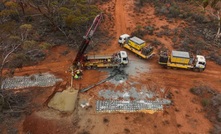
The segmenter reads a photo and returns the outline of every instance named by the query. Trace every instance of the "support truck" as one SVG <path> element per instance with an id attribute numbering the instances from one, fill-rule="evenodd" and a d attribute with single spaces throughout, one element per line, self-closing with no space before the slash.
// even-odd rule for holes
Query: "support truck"
<path id="1" fill-rule="evenodd" d="M 125 48 L 134 53 L 138 56 L 144 59 L 148 59 L 152 57 L 154 55 L 153 51 L 153 47 L 149 46 L 147 46 L 145 41 L 135 36 L 131 37 L 127 34 L 124 34 L 120 36 L 118 42 L 120 46 Z"/>
<path id="2" fill-rule="evenodd" d="M 189 53 L 190 52 L 181 51 L 177 51 L 173 50 L 170 55 L 168 52 L 169 51 L 162 51 L 160 54 L 159 62 L 158 63 L 163 66 L 169 68 L 177 68 L 190 69 L 196 71 L 202 72 L 206 67 L 206 61 L 205 57 L 201 55 L 197 55 L 195 56 Z"/>
<path id="3" fill-rule="evenodd" d="M 117 53 L 115 53 L 112 55 L 85 55 L 83 61 L 83 67 L 89 69 L 93 68 L 94 69 L 99 68 L 103 68 L 116 67 L 125 66 L 127 65 L 129 61 L 128 62 L 128 57 L 126 51 L 121 51 Z"/>

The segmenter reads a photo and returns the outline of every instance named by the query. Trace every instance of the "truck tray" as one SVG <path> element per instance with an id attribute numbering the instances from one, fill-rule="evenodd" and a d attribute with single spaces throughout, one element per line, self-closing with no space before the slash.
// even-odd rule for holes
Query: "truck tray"
<path id="1" fill-rule="evenodd" d="M 91 55 L 87 56 L 88 61 L 89 60 L 96 59 L 111 59 L 112 57 L 112 55 Z"/>

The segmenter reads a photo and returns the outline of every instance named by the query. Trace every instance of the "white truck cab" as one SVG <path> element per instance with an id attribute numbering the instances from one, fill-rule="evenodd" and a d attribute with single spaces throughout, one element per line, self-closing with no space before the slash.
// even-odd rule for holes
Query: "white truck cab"
<path id="1" fill-rule="evenodd" d="M 120 44 L 124 44 L 126 40 L 131 36 L 127 34 L 124 34 L 120 36 L 118 42 Z"/>
<path id="2" fill-rule="evenodd" d="M 205 69 L 206 65 L 206 61 L 205 57 L 201 55 L 197 55 L 196 58 L 196 60 L 195 67 L 203 69 Z"/>
<path id="3" fill-rule="evenodd" d="M 128 56 L 126 52 L 127 51 L 120 51 L 118 54 L 119 59 L 120 57 L 121 63 L 121 64 L 126 65 L 129 63 Z"/>

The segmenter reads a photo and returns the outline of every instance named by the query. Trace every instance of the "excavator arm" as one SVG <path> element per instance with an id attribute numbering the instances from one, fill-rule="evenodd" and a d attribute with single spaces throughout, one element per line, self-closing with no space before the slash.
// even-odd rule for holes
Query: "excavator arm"
<path id="1" fill-rule="evenodd" d="M 102 13 L 99 14 L 95 17 L 91 26 L 88 30 L 85 36 L 83 36 L 83 40 L 81 44 L 77 54 L 73 62 L 73 67 L 76 68 L 80 68 L 83 60 L 84 54 L 85 51 L 88 46 L 93 35 L 101 21 L 102 17 Z"/>

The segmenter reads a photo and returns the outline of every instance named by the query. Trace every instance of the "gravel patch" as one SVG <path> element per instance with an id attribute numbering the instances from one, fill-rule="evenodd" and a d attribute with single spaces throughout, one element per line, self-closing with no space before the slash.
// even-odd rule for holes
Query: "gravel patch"
<path id="1" fill-rule="evenodd" d="M 138 74 L 142 73 L 147 72 L 151 69 L 150 68 L 148 65 L 149 64 L 148 61 L 149 60 L 141 59 L 131 54 L 129 56 L 129 63 L 127 67 L 125 67 L 125 70 L 124 68 L 126 74 L 130 75 L 135 76 Z"/>
<path id="2" fill-rule="evenodd" d="M 99 94 L 99 96 L 105 99 L 108 99 L 117 100 L 121 98 L 121 99 L 128 100 L 132 99 L 137 100 L 143 100 L 148 99 L 146 100 L 154 98 L 156 95 L 155 93 L 151 91 L 146 88 L 142 88 L 141 91 L 139 91 L 134 87 L 132 87 L 128 89 L 124 89 L 123 91 L 116 91 L 108 89 L 100 90 L 98 94 Z"/>
<path id="3" fill-rule="evenodd" d="M 41 74 L 35 74 L 28 76 L 15 76 L 12 78 L 8 78 L 4 80 L 2 84 L 1 89 L 18 89 L 32 87 L 47 87 L 52 86 L 56 84 L 56 82 L 62 81 L 62 79 L 60 78 L 56 78 L 53 74 L 47 73 L 43 73 Z"/>

